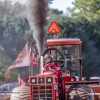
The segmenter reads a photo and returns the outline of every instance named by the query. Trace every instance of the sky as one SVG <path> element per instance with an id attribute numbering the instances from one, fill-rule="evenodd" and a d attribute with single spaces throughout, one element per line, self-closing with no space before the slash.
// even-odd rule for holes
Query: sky
<path id="1" fill-rule="evenodd" d="M 76 1 L 74 0 L 54 0 L 52 5 L 49 6 L 52 8 L 56 8 L 63 11 L 65 13 L 66 12 L 66 8 L 71 7 L 73 7 L 72 2 Z"/>
<path id="2" fill-rule="evenodd" d="M 74 0 L 55 0 L 52 2 L 54 3 L 49 6 L 52 8 L 53 8 L 61 10 L 65 13 L 66 12 L 66 8 L 71 7 L 73 7 L 72 2 L 76 1 Z M 13 1 L 18 1 L 22 3 L 24 3 L 28 0 L 10 0 Z"/>

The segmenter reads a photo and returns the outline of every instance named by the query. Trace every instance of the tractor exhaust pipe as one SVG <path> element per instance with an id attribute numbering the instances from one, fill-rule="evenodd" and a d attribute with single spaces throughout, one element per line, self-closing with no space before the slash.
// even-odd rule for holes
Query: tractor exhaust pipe
<path id="1" fill-rule="evenodd" d="M 44 73 L 43 72 L 43 56 L 40 56 L 40 74 Z"/>

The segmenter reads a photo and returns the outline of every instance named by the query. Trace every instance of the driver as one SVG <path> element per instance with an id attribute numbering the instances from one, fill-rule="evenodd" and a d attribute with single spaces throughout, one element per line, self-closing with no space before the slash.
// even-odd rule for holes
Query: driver
<path id="1" fill-rule="evenodd" d="M 58 63 L 53 61 L 53 56 L 50 54 L 46 54 L 44 57 L 45 62 L 46 64 L 44 66 L 44 72 L 50 71 L 55 73 L 54 74 L 58 76 L 58 78 L 60 78 L 60 74 L 61 72 L 60 67 Z"/>
<path id="2" fill-rule="evenodd" d="M 73 56 L 70 54 L 68 54 L 68 50 L 63 50 L 63 54 L 65 55 L 66 59 L 73 59 Z"/>
<path id="3" fill-rule="evenodd" d="M 44 69 L 44 71 L 52 71 L 53 72 L 56 68 L 56 66 L 54 66 L 53 61 L 53 56 L 49 54 L 46 54 L 44 57 L 45 64 Z"/>

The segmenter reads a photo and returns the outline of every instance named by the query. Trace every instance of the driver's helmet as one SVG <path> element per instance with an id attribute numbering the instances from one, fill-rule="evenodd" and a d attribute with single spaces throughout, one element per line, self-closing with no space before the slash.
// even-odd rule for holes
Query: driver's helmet
<path id="1" fill-rule="evenodd" d="M 46 54 L 44 57 L 45 62 L 47 63 L 51 63 L 53 59 L 53 56 L 50 54 Z"/>

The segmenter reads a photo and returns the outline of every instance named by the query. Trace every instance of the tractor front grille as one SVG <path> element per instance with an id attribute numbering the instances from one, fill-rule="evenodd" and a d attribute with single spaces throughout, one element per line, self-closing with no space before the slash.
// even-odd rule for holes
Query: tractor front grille
<path id="1" fill-rule="evenodd" d="M 33 100 L 52 100 L 52 86 L 45 86 L 41 85 L 43 86 L 35 86 L 31 87 L 33 88 Z"/>

